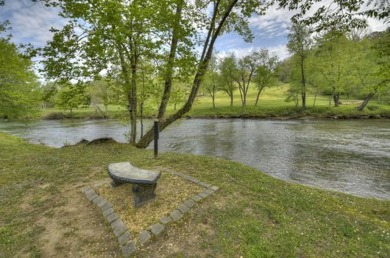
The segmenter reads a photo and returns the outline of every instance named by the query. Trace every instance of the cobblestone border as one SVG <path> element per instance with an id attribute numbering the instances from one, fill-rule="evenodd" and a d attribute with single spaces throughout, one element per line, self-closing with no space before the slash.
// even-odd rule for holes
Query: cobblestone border
<path id="1" fill-rule="evenodd" d="M 122 254 L 126 257 L 129 257 L 137 251 L 137 239 L 139 244 L 143 246 L 154 237 L 157 237 L 162 234 L 164 230 L 168 227 L 170 223 L 179 221 L 187 213 L 199 202 L 206 198 L 215 192 L 219 190 L 219 187 L 205 183 L 193 177 L 169 171 L 163 171 L 165 172 L 182 178 L 199 185 L 205 189 L 201 192 L 192 196 L 177 206 L 177 208 L 171 211 L 169 215 L 161 217 L 158 222 L 152 225 L 145 230 L 141 231 L 135 239 L 131 233 L 118 215 L 114 210 L 112 204 L 99 195 L 89 186 L 84 187 L 82 190 L 88 200 L 95 204 L 101 210 L 106 221 L 111 225 L 114 235 L 117 237 L 119 245 L 122 250 Z"/>

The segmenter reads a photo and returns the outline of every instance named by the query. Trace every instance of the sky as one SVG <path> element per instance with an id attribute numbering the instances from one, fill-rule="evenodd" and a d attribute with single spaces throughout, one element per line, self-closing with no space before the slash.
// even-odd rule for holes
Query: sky
<path id="1" fill-rule="evenodd" d="M 235 33 L 230 33 L 219 38 L 216 44 L 216 50 L 219 56 L 225 56 L 233 52 L 238 58 L 248 54 L 253 50 L 262 49 L 268 49 L 273 55 L 277 55 L 281 60 L 289 56 L 286 46 L 288 30 L 293 12 L 286 10 L 279 10 L 275 7 L 271 7 L 268 11 L 266 15 L 253 17 L 250 20 L 250 27 L 255 37 L 252 43 L 245 43 L 240 36 Z M 6 34 L 12 33 L 13 37 L 12 41 L 17 44 L 22 43 L 31 43 L 36 47 L 42 47 L 51 39 L 52 35 L 49 29 L 52 27 L 61 28 L 66 22 L 63 18 L 59 17 L 56 9 L 46 7 L 41 3 L 32 3 L 31 0 L 6 0 L 6 5 L 0 8 L 0 21 L 9 20 L 11 23 L 12 30 Z M 371 19 L 368 22 L 371 31 L 381 31 L 387 29 L 384 23 Z"/>

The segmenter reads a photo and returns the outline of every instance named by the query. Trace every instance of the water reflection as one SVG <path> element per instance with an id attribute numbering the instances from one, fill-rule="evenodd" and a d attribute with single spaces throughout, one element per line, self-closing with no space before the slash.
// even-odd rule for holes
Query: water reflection
<path id="1" fill-rule="evenodd" d="M 328 121 L 274 121 L 230 119 L 216 120 L 198 119 L 196 120 L 182 120 L 165 129 L 160 136 L 160 151 L 172 151 L 215 156 L 244 163 L 280 179 L 349 193 L 360 196 L 390 199 L 390 120 Z M 41 143 L 55 147 L 60 147 L 65 144 L 75 144 L 83 138 L 90 140 L 101 137 L 111 137 L 120 142 L 127 142 L 126 135 L 128 131 L 128 126 L 117 121 L 106 120 L 96 121 L 42 121 L 26 125 L 14 123 L 0 123 L 0 131 L 4 131 L 29 140 L 34 143 Z M 146 128 L 151 126 L 151 121 L 147 121 Z"/>

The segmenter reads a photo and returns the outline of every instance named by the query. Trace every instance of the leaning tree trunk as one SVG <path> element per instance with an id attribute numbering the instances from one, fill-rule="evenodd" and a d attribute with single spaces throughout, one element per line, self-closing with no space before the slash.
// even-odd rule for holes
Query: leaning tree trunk
<path id="1" fill-rule="evenodd" d="M 255 108 L 258 104 L 259 98 L 262 91 L 264 87 L 260 87 L 262 88 L 258 89 L 258 93 L 257 94 L 255 104 Z"/>
<path id="2" fill-rule="evenodd" d="M 215 89 L 214 85 L 212 91 L 211 95 L 213 108 L 214 110 L 216 108 L 215 103 L 216 91 L 215 93 Z"/>
<path id="3" fill-rule="evenodd" d="M 362 104 L 357 107 L 358 112 L 359 111 L 363 111 L 363 110 L 366 106 L 368 103 L 372 98 L 375 94 L 375 92 L 370 92 L 366 97 L 362 103 Z"/>
<path id="4" fill-rule="evenodd" d="M 200 86 L 208 67 L 212 54 L 215 42 L 221 32 L 222 28 L 231 12 L 234 6 L 237 4 L 238 0 L 233 0 L 230 4 L 225 12 L 223 13 L 220 21 L 215 30 L 216 18 L 219 13 L 219 1 L 216 2 L 210 27 L 204 45 L 202 53 L 194 79 L 191 91 L 187 100 L 183 107 L 174 114 L 165 119 L 159 120 L 159 129 L 160 131 L 164 130 L 167 126 L 179 119 L 183 117 L 186 113 L 190 111 L 197 95 Z M 154 137 L 154 125 L 141 139 L 136 146 L 140 148 L 145 148 L 153 141 Z"/>
<path id="5" fill-rule="evenodd" d="M 189 97 L 185 105 L 174 114 L 165 119 L 159 121 L 159 130 L 161 131 L 166 128 L 170 124 L 184 116 L 184 114 L 185 114 L 191 110 L 194 101 L 200 85 L 204 75 L 204 73 L 200 73 L 198 72 L 195 77 L 193 86 Z M 154 137 L 154 125 L 141 139 L 137 144 L 137 147 L 141 148 L 145 148 L 153 141 Z M 207 59 L 202 66 L 204 68 L 202 69 L 207 68 L 208 63 Z"/>

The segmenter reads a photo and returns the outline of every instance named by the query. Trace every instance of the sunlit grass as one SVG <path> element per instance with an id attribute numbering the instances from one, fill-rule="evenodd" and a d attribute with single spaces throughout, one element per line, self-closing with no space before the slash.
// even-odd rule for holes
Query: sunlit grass
<path id="1" fill-rule="evenodd" d="M 307 108 L 303 113 L 301 109 L 301 103 L 299 95 L 298 107 L 294 101 L 287 102 L 289 84 L 281 84 L 273 87 L 264 89 L 260 96 L 258 104 L 255 108 L 255 103 L 257 92 L 253 86 L 248 93 L 246 107 L 243 107 L 238 89 L 235 92 L 233 106 L 230 106 L 230 97 L 225 93 L 221 91 L 217 92 L 215 103 L 216 108 L 213 108 L 211 97 L 206 92 L 200 91 L 188 116 L 195 117 L 295 117 L 300 116 L 329 117 L 340 116 L 345 118 L 352 117 L 379 116 L 390 117 L 390 105 L 380 104 L 373 100 L 368 104 L 364 111 L 357 111 L 356 108 L 363 100 L 349 99 L 343 96 L 341 99 L 342 105 L 336 108 L 330 96 L 325 96 L 321 95 L 315 96 L 309 92 L 307 94 Z M 69 118 L 111 118 L 128 119 L 128 112 L 126 107 L 117 105 L 109 105 L 106 112 L 104 107 L 100 104 L 99 109 L 95 107 L 87 107 L 74 109 L 72 114 L 68 111 L 55 108 L 44 109 L 41 117 L 54 119 Z M 151 118 L 156 116 L 158 105 L 149 103 L 148 107 L 144 113 L 144 117 Z M 173 104 L 167 106 L 167 115 L 171 114 L 176 111 Z M 183 103 L 177 105 L 176 109 L 180 108 Z"/>

